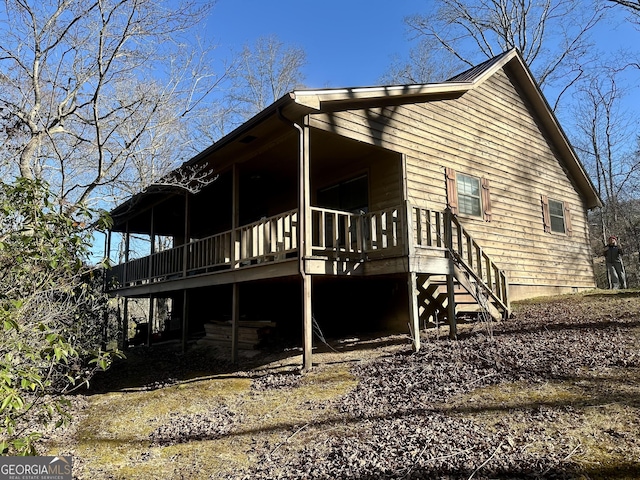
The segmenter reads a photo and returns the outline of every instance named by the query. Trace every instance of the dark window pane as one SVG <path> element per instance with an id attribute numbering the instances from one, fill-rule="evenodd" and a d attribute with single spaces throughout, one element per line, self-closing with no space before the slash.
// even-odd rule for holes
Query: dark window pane
<path id="1" fill-rule="evenodd" d="M 564 211 L 564 207 L 562 202 L 554 201 L 549 199 L 549 209 L 551 224 L 551 230 L 554 232 L 565 233 Z"/>
<path id="2" fill-rule="evenodd" d="M 457 178 L 458 200 L 460 213 L 468 215 L 481 216 L 480 182 L 478 178 L 471 177 L 466 175 L 458 174 Z"/>

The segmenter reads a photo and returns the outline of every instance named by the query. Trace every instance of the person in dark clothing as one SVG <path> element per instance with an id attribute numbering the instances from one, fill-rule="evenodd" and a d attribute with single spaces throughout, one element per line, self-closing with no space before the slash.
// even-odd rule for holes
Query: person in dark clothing
<path id="1" fill-rule="evenodd" d="M 612 235 L 608 238 L 608 243 L 605 248 L 604 253 L 606 260 L 606 265 L 610 289 L 627 288 L 625 271 L 622 259 L 623 252 L 622 248 L 618 245 L 618 240 L 616 236 Z"/>

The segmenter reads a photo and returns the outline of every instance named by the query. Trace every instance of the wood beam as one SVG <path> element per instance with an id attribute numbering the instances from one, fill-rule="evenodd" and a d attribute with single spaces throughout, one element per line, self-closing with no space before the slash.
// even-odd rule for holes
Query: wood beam
<path id="1" fill-rule="evenodd" d="M 232 293 L 232 317 L 231 340 L 231 359 L 233 363 L 237 363 L 238 359 L 238 330 L 240 311 L 239 284 L 234 282 Z"/>
<path id="2" fill-rule="evenodd" d="M 128 297 L 123 297 L 124 302 L 123 303 L 123 313 L 122 328 L 123 332 L 122 333 L 122 338 L 121 347 L 124 351 L 127 349 L 129 340 L 128 335 L 128 314 L 129 316 L 128 309 Z"/>
<path id="3" fill-rule="evenodd" d="M 420 322 L 418 306 L 417 291 L 417 274 L 411 271 L 408 275 L 408 288 L 409 306 L 410 328 L 413 341 L 413 345 L 414 351 L 418 352 L 421 346 L 420 339 Z"/>
<path id="4" fill-rule="evenodd" d="M 182 350 L 183 354 L 187 350 L 188 328 L 188 292 L 186 288 L 183 291 L 182 317 L 182 339 L 181 337 Z"/>
<path id="5" fill-rule="evenodd" d="M 312 298 L 312 276 L 304 274 L 302 276 L 303 314 L 303 371 L 308 371 L 312 369 L 313 364 L 312 360 L 313 338 L 313 329 Z"/>
<path id="6" fill-rule="evenodd" d="M 150 284 L 153 276 L 153 255 L 155 252 L 155 206 L 151 208 L 150 223 L 150 255 L 148 265 L 148 280 Z"/>
<path id="7" fill-rule="evenodd" d="M 185 219 L 184 224 L 184 239 L 182 249 L 183 247 L 183 277 L 187 277 L 188 265 L 188 253 L 189 249 L 188 246 L 190 239 L 190 217 L 189 212 L 190 208 L 189 203 L 189 193 L 185 191 L 184 199 L 185 197 L 184 211 L 184 215 Z"/>
<path id="8" fill-rule="evenodd" d="M 447 307 L 447 313 L 449 324 L 449 339 L 457 339 L 456 309 L 455 300 L 455 285 L 453 273 L 454 269 L 453 236 L 453 213 L 449 207 L 445 211 L 444 226 L 445 224 L 445 245 L 447 249 L 447 255 L 450 265 L 449 272 L 446 276 L 448 302 Z"/>
<path id="9" fill-rule="evenodd" d="M 232 169 L 232 197 L 231 201 L 232 207 L 232 211 L 231 213 L 232 219 L 231 248 L 231 269 L 236 268 L 236 260 L 237 256 L 236 250 L 237 246 L 236 237 L 236 230 L 239 224 L 239 194 L 240 196 L 239 187 L 240 177 L 237 163 L 234 163 Z"/>
<path id="10" fill-rule="evenodd" d="M 149 300 L 148 323 L 147 326 L 146 345 L 147 347 L 151 346 L 152 340 L 152 333 L 154 320 L 155 310 L 155 295 L 150 295 Z"/>
<path id="11" fill-rule="evenodd" d="M 313 332 L 312 281 L 311 275 L 306 270 L 305 259 L 310 257 L 312 252 L 311 229 L 310 182 L 310 150 L 308 118 L 305 118 L 304 125 L 293 124 L 299 133 L 299 159 L 298 172 L 299 176 L 298 227 L 298 246 L 299 268 L 302 284 L 303 358 L 302 371 L 308 371 L 312 368 Z"/>
<path id="12" fill-rule="evenodd" d="M 129 260 L 130 240 L 130 230 L 129 223 L 127 220 L 125 230 L 124 262 L 125 264 L 123 274 L 123 285 L 126 285 L 128 281 L 128 264 Z"/>
<path id="13" fill-rule="evenodd" d="M 457 329 L 456 314 L 455 293 L 454 289 L 455 287 L 454 276 L 450 274 L 451 275 L 447 275 L 447 293 L 448 297 L 447 312 L 449 324 L 449 338 L 453 340 L 457 339 Z"/>

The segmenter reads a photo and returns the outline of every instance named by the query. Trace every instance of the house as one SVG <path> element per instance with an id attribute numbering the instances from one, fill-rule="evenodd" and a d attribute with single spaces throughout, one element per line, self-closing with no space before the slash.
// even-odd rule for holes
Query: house
<path id="1" fill-rule="evenodd" d="M 512 49 L 442 83 L 415 85 L 293 91 L 181 166 L 176 174 L 186 175 L 195 168 L 209 177 L 197 194 L 191 185 L 153 185 L 113 210 L 112 234 L 120 235 L 126 243 L 124 261 L 110 270 L 109 293 L 124 298 L 172 299 L 172 317 L 184 343 L 194 331 L 202 331 L 211 321 L 227 321 L 232 358 L 236 358 L 242 322 L 271 322 L 282 332 L 294 332 L 302 338 L 305 368 L 310 368 L 314 328 L 377 327 L 395 323 L 410 331 L 415 349 L 420 349 L 420 330 L 426 323 L 447 319 L 454 337 L 458 312 L 481 307 L 496 317 L 509 317 L 510 301 L 544 295 L 575 292 L 595 287 L 588 235 L 587 210 L 602 205 L 596 191 L 518 51 Z M 129 238 L 171 239 L 171 248 L 156 251 L 154 241 L 146 254 L 132 259 Z"/>

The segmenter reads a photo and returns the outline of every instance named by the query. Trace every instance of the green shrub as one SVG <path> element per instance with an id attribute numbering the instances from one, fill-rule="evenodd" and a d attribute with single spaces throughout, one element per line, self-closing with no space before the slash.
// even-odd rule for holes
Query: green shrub
<path id="1" fill-rule="evenodd" d="M 102 346 L 105 342 L 102 327 L 108 305 L 101 284 L 103 267 L 88 267 L 86 260 L 91 247 L 91 230 L 108 225 L 108 217 L 80 206 L 56 205 L 47 186 L 39 181 L 19 179 L 13 184 L 0 182 L 0 331 L 0 453 L 11 455 L 36 455 L 36 444 L 46 427 L 63 425 L 69 418 L 65 395 L 87 383 L 96 370 L 108 368 L 113 355 L 120 352 L 106 352 Z"/>

